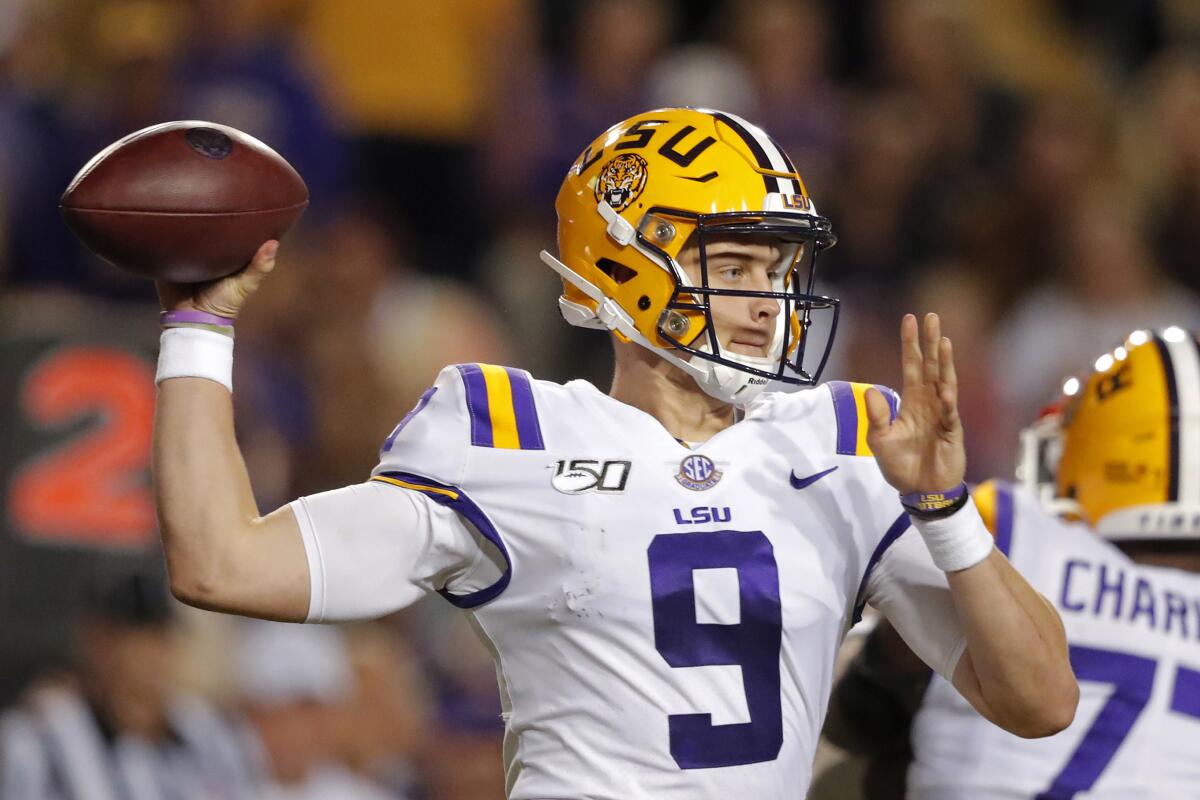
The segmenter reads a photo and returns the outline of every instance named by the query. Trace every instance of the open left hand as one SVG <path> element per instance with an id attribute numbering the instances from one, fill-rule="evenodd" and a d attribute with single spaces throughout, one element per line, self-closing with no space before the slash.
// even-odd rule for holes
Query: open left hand
<path id="1" fill-rule="evenodd" d="M 867 391 L 865 401 L 869 425 L 867 441 L 886 480 L 901 493 L 945 491 L 957 487 L 964 479 L 966 461 L 963 430 L 957 408 L 957 380 L 950 339 L 941 336 L 939 317 L 931 312 L 925 316 L 922 337 L 914 314 L 905 315 L 901 324 L 903 382 L 899 415 L 891 422 L 889 405 L 880 392 L 872 388 Z"/>

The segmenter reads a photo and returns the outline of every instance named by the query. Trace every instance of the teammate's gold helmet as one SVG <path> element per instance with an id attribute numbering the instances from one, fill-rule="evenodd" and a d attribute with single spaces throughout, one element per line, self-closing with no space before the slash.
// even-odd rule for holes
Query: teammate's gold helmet
<path id="1" fill-rule="evenodd" d="M 818 215 L 790 159 L 762 129 L 734 115 L 712 110 L 678 108 L 649 111 L 616 124 L 590 144 L 571 167 L 557 197 L 559 257 L 543 252 L 542 259 L 562 276 L 565 285 L 559 308 L 570 324 L 613 330 L 618 337 L 649 348 L 691 374 L 707 392 L 727 402 L 745 403 L 771 379 L 798 384 L 815 384 L 827 357 L 837 319 L 837 300 L 814 295 L 812 265 L 815 253 L 835 243 L 829 221 Z M 772 292 L 756 292 L 708 287 L 705 239 L 731 235 L 772 236 L 783 254 Z M 720 294 L 775 297 L 782 303 L 770 357 L 758 358 L 721 351 L 712 323 L 709 297 Z M 831 323 L 821 350 L 805 359 L 813 311 L 828 310 Z M 676 259 L 688 243 L 699 244 L 701 281 L 693 285 Z"/>
<path id="2" fill-rule="evenodd" d="M 1176 326 L 1157 333 L 1142 330 L 1132 333 L 1120 347 L 1096 360 L 1094 371 L 1085 378 L 1067 380 L 1058 424 L 1061 450 L 1054 473 L 1057 498 L 1074 501 L 1080 515 L 1104 537 L 1115 540 L 1200 538 L 1200 352 L 1195 335 Z"/>

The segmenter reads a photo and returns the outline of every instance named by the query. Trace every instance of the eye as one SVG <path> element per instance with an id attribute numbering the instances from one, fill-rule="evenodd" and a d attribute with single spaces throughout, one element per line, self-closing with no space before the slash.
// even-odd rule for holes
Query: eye
<path id="1" fill-rule="evenodd" d="M 716 271 L 719 276 L 724 280 L 729 281 L 734 281 L 739 279 L 743 276 L 744 268 L 740 265 L 732 264 L 718 267 Z"/>

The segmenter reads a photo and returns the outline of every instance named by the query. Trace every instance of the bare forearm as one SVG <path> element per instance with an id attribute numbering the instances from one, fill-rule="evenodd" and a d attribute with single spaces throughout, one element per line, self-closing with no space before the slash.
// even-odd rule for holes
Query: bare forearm
<path id="1" fill-rule="evenodd" d="M 251 485 L 234 433 L 231 394 L 216 382 L 199 378 L 174 378 L 160 383 L 154 432 L 153 463 L 156 502 L 165 552 L 174 579 L 206 581 L 216 569 L 230 537 L 247 528 L 257 516 Z"/>
<path id="2" fill-rule="evenodd" d="M 156 504 L 173 592 L 187 603 L 211 609 L 283 620 L 304 620 L 308 612 L 310 581 L 308 562 L 298 521 L 288 505 L 260 518 L 246 468 L 235 437 L 230 386 L 232 367 L 232 323 L 242 304 L 273 268 L 277 241 L 263 243 L 248 267 L 218 281 L 200 285 L 157 283 L 164 310 L 213 317 L 226 332 L 203 330 L 169 330 L 164 334 L 159 364 L 159 384 L 152 456 Z"/>
<path id="3" fill-rule="evenodd" d="M 1054 609 L 1013 567 L 999 551 L 993 551 L 986 560 L 968 569 L 947 574 L 950 588 L 967 641 L 966 669 L 956 673 L 956 686 L 960 678 L 975 685 L 985 708 L 981 709 L 992 721 L 1021 736 L 1050 735 L 1071 722 L 1078 697 L 1078 687 L 1070 668 L 1068 648 L 1062 623 Z"/>

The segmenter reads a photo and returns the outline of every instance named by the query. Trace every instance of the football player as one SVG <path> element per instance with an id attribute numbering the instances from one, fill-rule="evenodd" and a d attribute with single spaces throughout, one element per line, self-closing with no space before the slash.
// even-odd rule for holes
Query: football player
<path id="1" fill-rule="evenodd" d="M 234 438 L 229 393 L 233 316 L 274 264 L 275 243 L 266 243 L 246 271 L 207 287 L 159 286 L 165 309 L 154 466 L 163 537 L 175 590 L 192 604 L 243 614 L 317 622 L 384 615 L 434 591 L 465 611 L 494 656 L 505 713 L 507 789 L 511 797 L 783 798 L 803 796 L 831 682 L 836 647 L 864 602 L 876 604 L 905 631 L 922 657 L 991 719 L 1022 736 L 1050 735 L 1071 721 L 1077 693 L 1058 616 L 996 549 L 962 483 L 964 459 L 952 349 L 935 316 L 902 321 L 903 404 L 891 390 L 841 382 L 791 394 L 763 391 L 769 380 L 812 385 L 826 357 L 816 320 L 836 315 L 836 301 L 812 294 L 814 255 L 835 241 L 787 157 L 760 128 L 731 115 L 709 110 L 661 109 L 617 123 L 588 146 L 571 168 L 558 195 L 558 254 L 541 256 L 565 281 L 560 310 L 572 324 L 612 330 L 617 362 L 609 395 L 582 380 L 556 385 L 511 368 L 481 364 L 448 366 L 382 444 L 379 465 L 367 482 L 301 499 L 260 518 Z"/>
<path id="2" fill-rule="evenodd" d="M 1200 365 L 1196 338 L 1178 327 L 1157 334 L 1138 330 L 1113 352 L 1100 357 L 1088 378 L 1067 380 L 1061 402 L 1024 435 L 1019 487 L 990 481 L 974 493 L 998 546 L 1033 585 L 1054 601 L 1066 625 L 1072 663 L 1083 692 L 1074 724 L 1055 737 L 1037 741 L 1021 740 L 988 723 L 963 702 L 950 685 L 921 668 L 893 628 L 883 623 L 872 635 L 836 689 L 827 731 L 836 742 L 879 759 L 912 748 L 907 797 L 925 800 L 985 800 L 1093 798 L 1165 800 L 1200 796 L 1200 544 Z M 879 791 L 874 798 L 897 796 Z"/>

